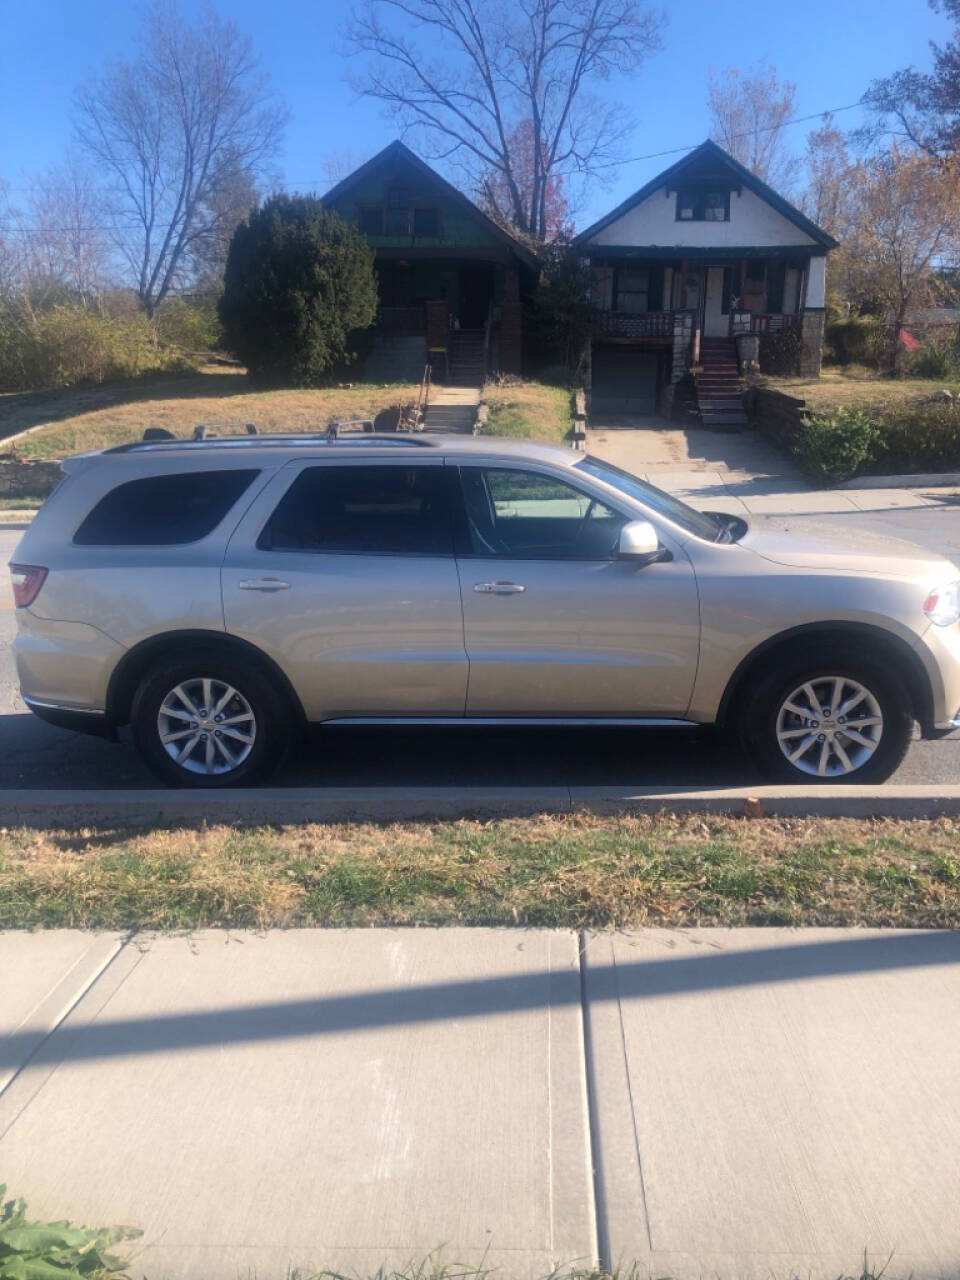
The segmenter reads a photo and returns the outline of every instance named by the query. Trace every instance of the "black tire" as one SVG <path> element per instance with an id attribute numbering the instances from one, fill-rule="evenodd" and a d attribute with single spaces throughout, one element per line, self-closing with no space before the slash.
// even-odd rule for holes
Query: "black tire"
<path id="1" fill-rule="evenodd" d="M 869 784 L 885 782 L 902 763 L 912 738 L 913 716 L 909 692 L 896 672 L 883 661 L 845 649 L 835 649 L 830 653 L 815 651 L 804 657 L 794 653 L 784 660 L 771 659 L 764 668 L 748 677 L 740 699 L 738 722 L 740 741 L 753 763 L 768 779 L 800 785 Z M 781 747 L 777 732 L 778 714 L 786 701 L 801 685 L 840 676 L 864 687 L 878 704 L 882 718 L 880 737 L 871 755 L 850 772 L 819 774 L 805 771 L 790 762 Z M 844 748 L 851 748 L 850 739 L 840 739 Z M 810 753 L 816 753 L 820 746 L 813 746 Z M 836 732 L 844 732 L 837 724 Z"/>
<path id="2" fill-rule="evenodd" d="M 146 673 L 136 692 L 132 707 L 131 720 L 135 744 L 148 767 L 169 785 L 180 787 L 222 787 L 246 786 L 261 782 L 272 773 L 288 748 L 292 718 L 287 699 L 256 665 L 247 665 L 242 659 L 208 650 L 196 650 L 159 662 Z M 244 701 L 253 715 L 253 742 L 247 755 L 234 767 L 229 767 L 218 747 L 217 764 L 224 772 L 201 772 L 174 761 L 161 740 L 159 719 L 164 701 L 175 688 L 208 678 L 219 686 L 228 685 L 240 695 L 241 701 L 230 704 L 238 710 Z M 202 764 L 207 741 L 205 736 L 193 751 L 194 764 Z M 224 738 L 224 745 L 232 754 L 234 747 L 241 755 L 246 745 L 234 738 Z M 249 718 L 238 727 L 250 734 Z M 185 731 L 198 722 L 184 721 Z"/>

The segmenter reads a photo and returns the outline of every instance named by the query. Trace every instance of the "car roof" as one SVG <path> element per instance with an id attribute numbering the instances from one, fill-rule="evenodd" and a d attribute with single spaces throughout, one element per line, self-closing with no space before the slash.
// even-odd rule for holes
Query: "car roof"
<path id="1" fill-rule="evenodd" d="M 327 435 L 266 433 L 261 435 L 211 437 L 204 439 L 170 439 L 141 441 L 74 456 L 65 460 L 62 468 L 68 472 L 99 459 L 119 460 L 126 457 L 143 462 L 148 458 L 185 460 L 194 457 L 205 466 L 241 456 L 252 461 L 262 457 L 275 465 L 278 453 L 287 454 L 290 459 L 311 455 L 395 457 L 400 452 L 440 454 L 445 457 L 478 458 L 486 456 L 506 457 L 571 466 L 584 456 L 569 447 L 525 440 L 432 433 L 351 434 L 334 437 Z"/>

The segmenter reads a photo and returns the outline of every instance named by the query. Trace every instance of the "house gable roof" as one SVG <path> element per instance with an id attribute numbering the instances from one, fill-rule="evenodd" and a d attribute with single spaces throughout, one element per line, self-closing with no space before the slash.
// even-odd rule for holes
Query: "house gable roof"
<path id="1" fill-rule="evenodd" d="M 447 198 L 456 203 L 471 217 L 502 242 L 527 265 L 533 268 L 538 266 L 536 257 L 519 239 L 508 232 L 399 140 L 395 140 L 339 182 L 322 197 L 322 204 L 333 203 L 342 198 L 380 167 L 399 160 L 414 168 L 438 188 Z"/>
<path id="2" fill-rule="evenodd" d="M 583 245 L 661 188 L 681 179 L 685 171 L 703 165 L 704 161 L 721 166 L 752 192 L 776 210 L 824 249 L 829 250 L 838 246 L 837 241 L 712 140 L 706 140 L 634 193 L 609 213 L 577 235 L 574 244 Z"/>

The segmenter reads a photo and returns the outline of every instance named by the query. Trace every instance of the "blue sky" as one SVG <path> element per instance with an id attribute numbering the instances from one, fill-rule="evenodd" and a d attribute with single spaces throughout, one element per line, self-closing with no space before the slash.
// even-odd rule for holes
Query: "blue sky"
<path id="1" fill-rule="evenodd" d="M 709 71 L 769 59 L 782 77 L 797 83 L 796 111 L 800 116 L 856 101 L 872 79 L 908 64 L 929 65 L 928 41 L 948 35 L 946 20 L 930 11 L 925 0 L 808 0 L 801 8 L 767 0 L 665 0 L 668 19 L 663 48 L 632 82 L 610 85 L 605 91 L 628 107 L 634 122 L 630 155 L 695 144 L 707 136 L 706 88 Z M 74 86 L 112 57 L 123 57 L 132 49 L 138 8 L 131 0 L 0 0 L 0 175 L 15 188 L 27 173 L 58 159 L 70 134 L 69 111 Z M 392 139 L 395 131 L 375 103 L 357 97 L 344 81 L 344 63 L 336 48 L 335 30 L 348 8 L 349 0 L 226 0 L 218 6 L 252 36 L 266 68 L 292 112 L 280 169 L 289 187 L 323 190 L 326 154 L 335 153 L 362 161 Z M 592 188 L 578 220 L 583 225 L 614 205 L 672 161 L 670 157 L 624 164 L 610 186 Z M 796 125 L 788 132 L 800 148 L 809 125 Z M 854 125 L 858 111 L 839 116 L 837 124 Z M 199 0 L 181 0 L 186 13 L 199 8 Z"/>

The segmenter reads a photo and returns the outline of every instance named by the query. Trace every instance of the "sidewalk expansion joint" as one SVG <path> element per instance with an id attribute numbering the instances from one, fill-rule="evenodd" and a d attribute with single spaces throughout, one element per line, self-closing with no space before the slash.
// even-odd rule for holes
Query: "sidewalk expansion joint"
<path id="1" fill-rule="evenodd" d="M 586 932 L 581 930 L 577 934 L 581 1008 L 582 1043 L 587 1105 L 587 1151 L 590 1168 L 592 1193 L 590 1209 L 593 1222 L 598 1267 L 601 1272 L 612 1272 L 612 1265 L 609 1216 L 606 1200 L 600 1134 L 598 1100 L 589 999 L 586 988 L 586 951 L 588 943 Z"/>

